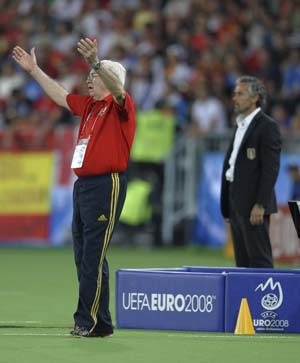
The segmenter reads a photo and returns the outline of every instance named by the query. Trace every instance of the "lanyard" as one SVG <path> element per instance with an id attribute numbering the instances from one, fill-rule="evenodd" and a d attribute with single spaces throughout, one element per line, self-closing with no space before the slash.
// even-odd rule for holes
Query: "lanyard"
<path id="1" fill-rule="evenodd" d="M 101 108 L 97 114 L 92 125 L 90 132 L 88 136 L 89 138 L 92 135 L 95 125 L 99 116 L 103 114 L 103 108 Z M 84 131 L 93 113 L 93 108 L 88 115 L 84 124 L 81 131 L 81 136 Z M 105 108 L 106 110 L 106 107 Z"/>

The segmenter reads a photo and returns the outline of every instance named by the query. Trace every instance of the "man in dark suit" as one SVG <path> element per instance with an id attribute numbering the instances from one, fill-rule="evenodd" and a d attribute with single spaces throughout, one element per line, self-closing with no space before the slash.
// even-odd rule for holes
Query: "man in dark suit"
<path id="1" fill-rule="evenodd" d="M 237 80 L 233 95 L 234 109 L 237 115 L 235 131 L 224 161 L 222 175 L 221 200 L 221 212 L 226 221 L 230 222 L 236 263 L 237 267 L 273 267 L 272 251 L 269 233 L 270 214 L 278 212 L 274 188 L 278 175 L 280 163 L 281 141 L 279 128 L 276 122 L 261 110 L 266 101 L 266 90 L 262 82 L 255 77 L 243 76 Z"/>

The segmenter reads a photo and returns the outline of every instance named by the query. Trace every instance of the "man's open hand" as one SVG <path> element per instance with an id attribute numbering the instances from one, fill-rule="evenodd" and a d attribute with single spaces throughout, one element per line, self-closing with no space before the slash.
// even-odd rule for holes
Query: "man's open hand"
<path id="1" fill-rule="evenodd" d="M 37 64 L 35 53 L 35 48 L 31 48 L 30 54 L 25 51 L 24 49 L 19 46 L 15 46 L 13 49 L 12 53 L 12 57 L 19 65 L 21 67 L 28 72 L 31 73 L 34 69 Z"/>
<path id="2" fill-rule="evenodd" d="M 92 66 L 99 62 L 98 55 L 98 51 L 97 40 L 92 40 L 88 38 L 83 38 L 85 39 L 80 39 L 80 40 L 77 44 L 77 49 L 80 54 L 85 58 L 88 63 Z"/>

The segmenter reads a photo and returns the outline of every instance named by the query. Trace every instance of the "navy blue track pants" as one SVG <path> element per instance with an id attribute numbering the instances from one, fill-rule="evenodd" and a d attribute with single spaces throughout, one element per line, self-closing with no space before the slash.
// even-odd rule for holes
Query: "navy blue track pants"
<path id="1" fill-rule="evenodd" d="M 83 177 L 79 177 L 74 184 L 73 197 L 73 216 L 72 227 L 74 254 L 79 284 L 79 296 L 77 309 L 74 315 L 75 325 L 86 328 L 91 332 L 98 332 L 111 333 L 113 330 L 111 315 L 109 309 L 109 269 L 106 254 L 115 226 L 119 219 L 125 199 L 127 185 L 125 173 L 112 173 L 99 176 Z"/>

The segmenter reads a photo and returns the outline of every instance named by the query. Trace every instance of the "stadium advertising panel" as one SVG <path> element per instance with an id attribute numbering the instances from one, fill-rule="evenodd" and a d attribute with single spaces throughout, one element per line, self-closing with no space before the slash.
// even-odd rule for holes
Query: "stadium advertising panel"
<path id="1" fill-rule="evenodd" d="M 226 288 L 225 299 L 226 303 L 225 320 L 225 331 L 230 333 L 234 331 L 242 297 L 246 298 L 248 302 L 252 318 L 254 328 L 257 333 L 300 333 L 300 297 L 299 293 L 300 285 L 300 274 L 295 274 L 290 270 L 291 273 L 274 273 L 270 274 L 244 273 L 228 273 L 226 281 Z"/>
<path id="2" fill-rule="evenodd" d="M 117 275 L 116 298 L 116 307 L 117 327 L 123 328 L 200 331 L 224 331 L 224 276 L 220 274 L 203 274 L 199 279 L 199 274 L 187 273 L 185 271 L 151 270 L 141 270 L 137 271 L 123 270 L 118 270 Z"/>
<path id="3" fill-rule="evenodd" d="M 300 333 L 300 297 L 298 292 L 300 288 L 300 269 L 295 269 L 235 268 L 186 266 L 181 268 L 167 269 L 125 269 L 117 271 L 116 296 L 116 319 L 118 328 L 165 330 L 203 331 L 212 332 L 234 332 L 237 324 L 242 299 L 247 299 L 254 329 L 258 333 Z"/>

